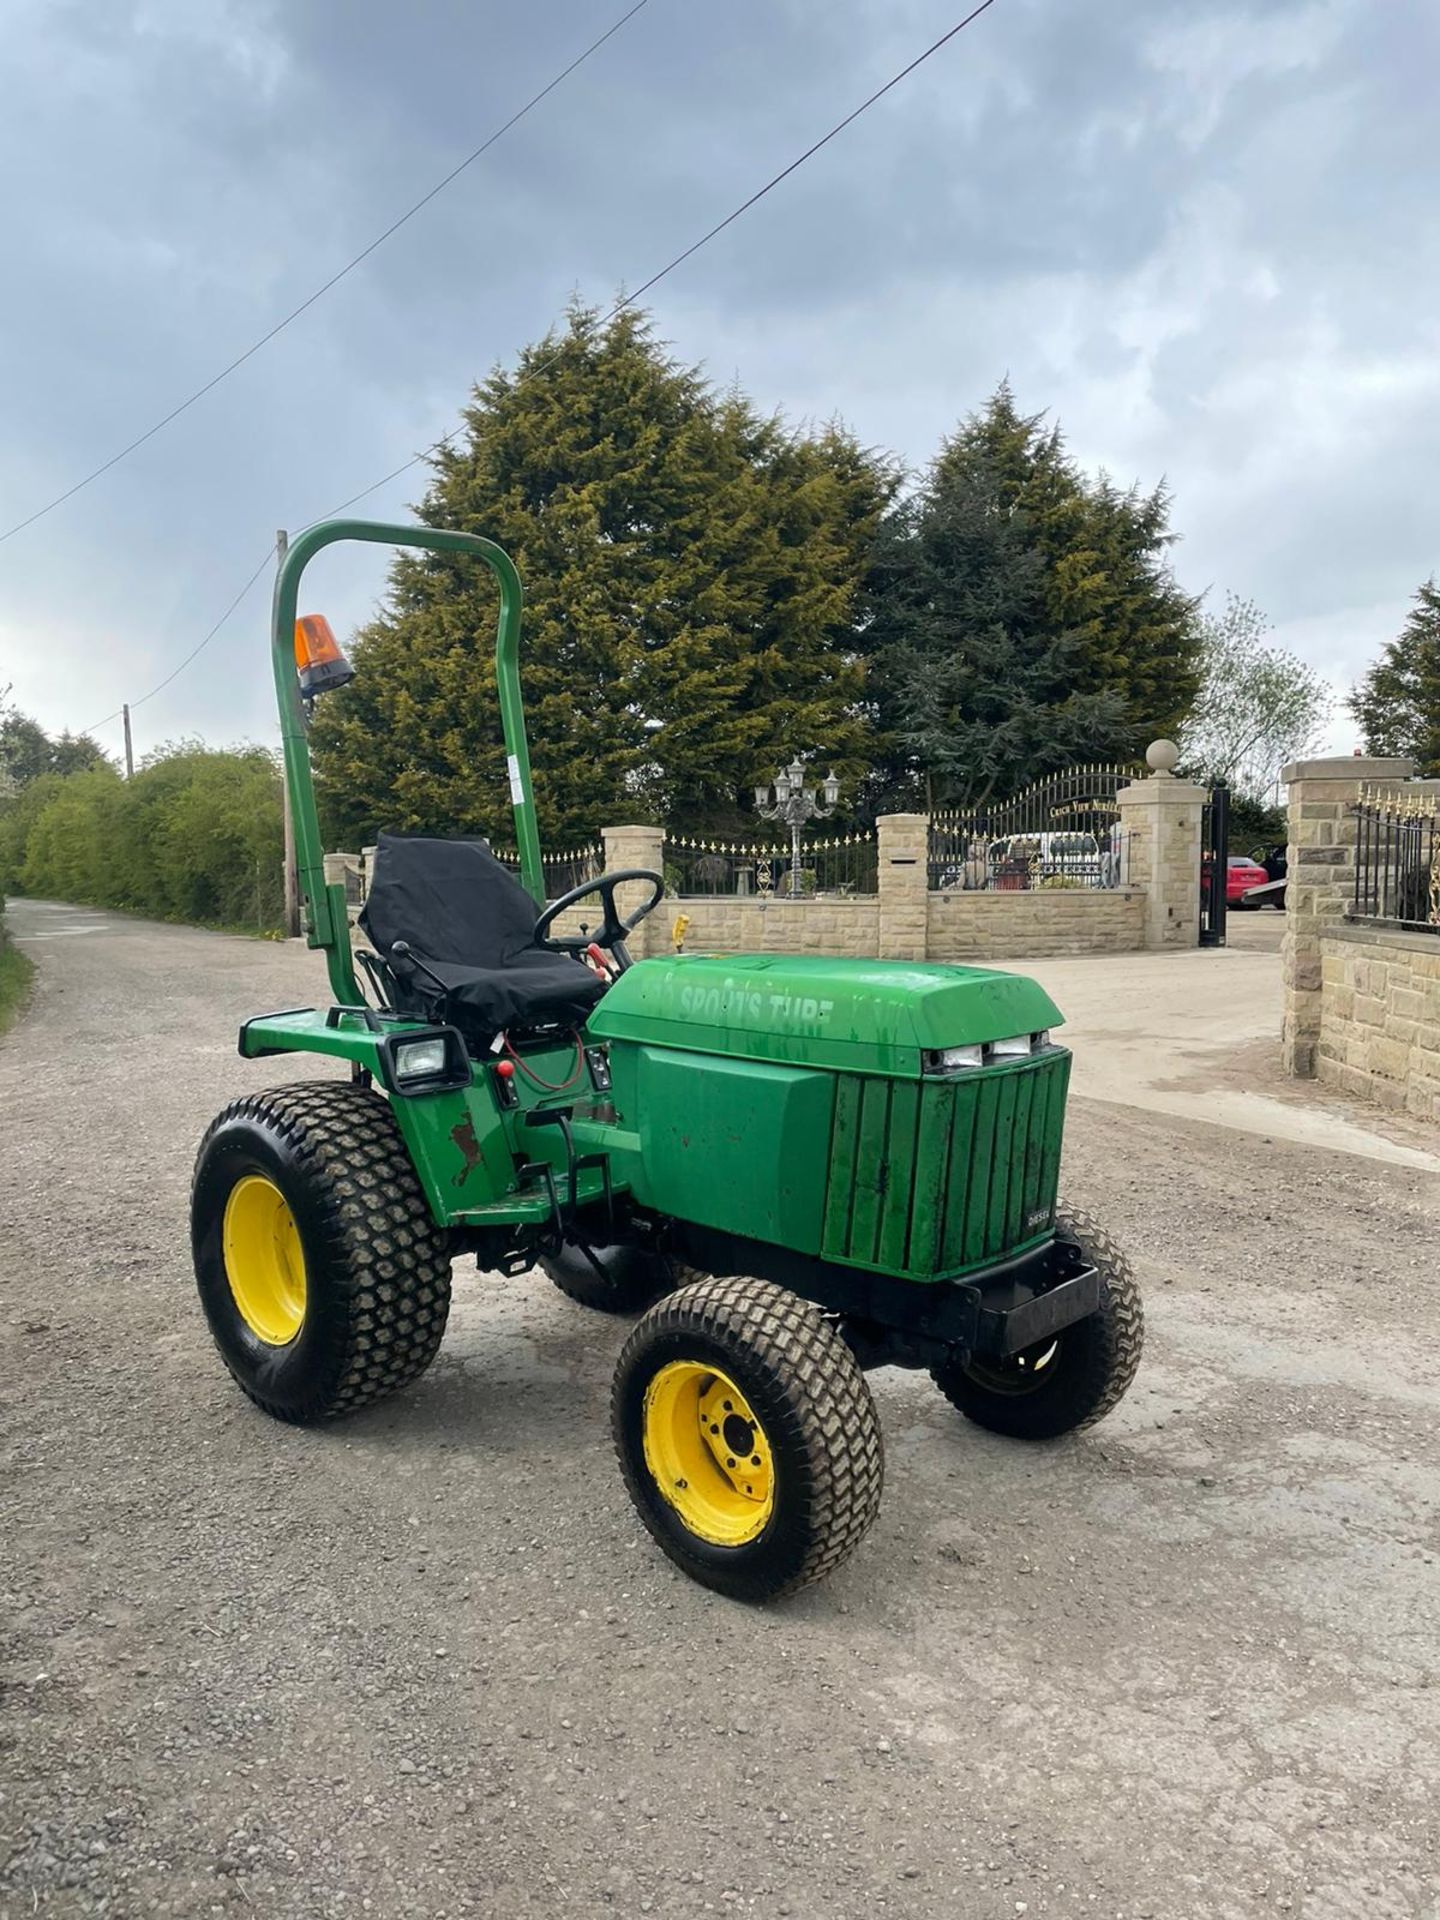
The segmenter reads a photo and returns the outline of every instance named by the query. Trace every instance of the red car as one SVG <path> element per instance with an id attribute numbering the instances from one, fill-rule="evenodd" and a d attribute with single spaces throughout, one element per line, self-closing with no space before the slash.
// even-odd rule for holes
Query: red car
<path id="1" fill-rule="evenodd" d="M 1243 897 L 1249 889 L 1266 884 L 1270 877 L 1264 868 L 1248 857 L 1231 855 L 1226 860 L 1226 894 L 1227 908 L 1250 910 L 1259 906 L 1260 902 L 1246 902 Z M 1212 867 L 1210 858 L 1207 854 L 1202 860 L 1201 884 L 1203 897 L 1208 897 Z"/>
<path id="2" fill-rule="evenodd" d="M 1260 902 L 1246 902 L 1243 896 L 1252 888 L 1265 885 L 1270 877 L 1266 869 L 1247 856 L 1229 856 L 1227 861 L 1226 882 L 1227 907 L 1233 909 L 1242 907 L 1246 910 L 1258 909 Z"/>

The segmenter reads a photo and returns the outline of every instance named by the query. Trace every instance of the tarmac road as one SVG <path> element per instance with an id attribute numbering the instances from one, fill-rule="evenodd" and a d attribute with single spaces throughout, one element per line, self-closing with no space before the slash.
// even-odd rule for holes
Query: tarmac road
<path id="1" fill-rule="evenodd" d="M 32 1008 L 0 1049 L 0 1915 L 263 1915 L 269 1920 L 637 1913 L 1008 1920 L 1019 1914 L 1167 1920 L 1435 1920 L 1440 1907 L 1440 1311 L 1435 1252 L 1440 1180 L 1413 1167 L 1093 1098 L 1072 1108 L 1067 1188 L 1133 1251 L 1151 1317 L 1148 1357 L 1128 1401 L 1092 1435 L 1030 1450 L 969 1429 L 920 1375 L 874 1376 L 889 1454 L 883 1513 L 856 1557 L 825 1586 L 760 1612 L 721 1601 L 672 1570 L 632 1518 L 606 1438 L 608 1376 L 626 1328 L 573 1306 L 543 1281 L 458 1274 L 450 1335 L 431 1374 L 404 1395 L 324 1433 L 284 1429 L 246 1404 L 213 1355 L 189 1277 L 185 1202 L 195 1141 L 224 1101 L 286 1074 L 235 1055 L 239 1019 L 324 992 L 318 960 L 303 951 L 19 901 L 10 920 L 40 967 Z"/>

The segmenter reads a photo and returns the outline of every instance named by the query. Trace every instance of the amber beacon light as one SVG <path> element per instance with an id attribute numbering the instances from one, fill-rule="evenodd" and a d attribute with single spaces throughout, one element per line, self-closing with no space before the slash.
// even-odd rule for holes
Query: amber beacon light
<path id="1" fill-rule="evenodd" d="M 307 614 L 296 619 L 294 641 L 296 665 L 302 694 L 309 698 L 345 685 L 355 678 L 355 672 L 336 640 L 327 618 L 318 614 Z"/>

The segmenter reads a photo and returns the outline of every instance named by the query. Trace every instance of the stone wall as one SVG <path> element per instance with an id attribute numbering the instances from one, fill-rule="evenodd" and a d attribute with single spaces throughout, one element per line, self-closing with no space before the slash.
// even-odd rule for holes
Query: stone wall
<path id="1" fill-rule="evenodd" d="M 1427 1119 L 1440 1120 L 1440 936 L 1356 922 L 1326 927 L 1319 937 L 1321 980 L 1318 1044 L 1314 1059 L 1316 1075 L 1323 1082 Z"/>
<path id="2" fill-rule="evenodd" d="M 969 961 L 1076 953 L 1137 951 L 1145 947 L 1145 892 L 1135 886 L 1110 890 L 1072 889 L 931 893 L 928 900 L 928 957 L 935 960 Z"/>
<path id="3" fill-rule="evenodd" d="M 875 897 L 821 898 L 810 900 L 723 897 L 666 900 L 645 925 L 655 927 L 658 936 L 648 950 L 651 954 L 671 950 L 671 930 L 679 915 L 688 919 L 683 948 L 688 952 L 755 953 L 787 952 L 870 958 L 879 953 L 879 903 Z"/>
<path id="4" fill-rule="evenodd" d="M 1357 824 L 1353 810 L 1363 786 L 1406 781 L 1415 771 L 1411 760 L 1350 757 L 1292 762 L 1281 775 L 1288 788 L 1289 834 L 1286 897 L 1286 929 L 1282 946 L 1283 1006 L 1282 1048 L 1285 1070 L 1297 1077 L 1314 1077 L 1322 1018 L 1322 938 L 1329 929 L 1341 924 L 1354 897 Z"/>
<path id="5" fill-rule="evenodd" d="M 873 896 L 822 896 L 800 901 L 732 897 L 669 900 L 650 920 L 649 954 L 667 950 L 676 915 L 688 916 L 684 947 L 691 952 L 790 952 L 906 960 L 980 961 L 1064 953 L 1132 951 L 1145 945 L 1144 894 L 1140 889 L 1050 889 L 930 893 L 927 875 L 927 817 L 914 814 L 885 816 L 877 822 L 877 894 Z"/>
<path id="6" fill-rule="evenodd" d="M 1071 953 L 1136 951 L 1147 946 L 1193 945 L 1198 937 L 1199 807 L 1205 797 L 1153 762 L 1155 775 L 1120 791 L 1121 812 L 1140 873 L 1151 882 L 1106 890 L 1086 887 L 931 893 L 928 881 L 928 818 L 922 814 L 890 814 L 877 820 L 877 892 L 873 895 L 822 894 L 795 900 L 776 895 L 728 895 L 668 898 L 634 931 L 629 949 L 636 960 L 673 951 L 676 921 L 688 920 L 682 940 L 686 952 L 785 952 L 892 959 L 978 962 Z M 659 827 L 633 824 L 604 828 L 605 870 L 664 870 L 664 834 Z M 593 932 L 601 914 L 596 900 L 566 914 L 555 930 L 573 937 L 583 920 Z M 632 909 L 647 893 L 642 883 L 630 883 L 617 890 L 622 912 Z M 348 856 L 332 856 L 338 878 Z"/>
<path id="7" fill-rule="evenodd" d="M 1433 799 L 1438 783 L 1414 780 L 1410 760 L 1351 758 L 1299 762 L 1284 770 L 1289 792 L 1287 920 L 1283 954 L 1284 1004 L 1283 1051 L 1287 1070 L 1429 1120 L 1440 1120 L 1440 935 L 1346 917 L 1354 902 L 1358 822 L 1354 809 L 1365 786 Z"/>

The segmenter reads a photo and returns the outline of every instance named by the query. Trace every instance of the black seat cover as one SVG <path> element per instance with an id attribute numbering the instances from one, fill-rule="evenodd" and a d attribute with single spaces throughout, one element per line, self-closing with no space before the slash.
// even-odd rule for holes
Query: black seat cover
<path id="1" fill-rule="evenodd" d="M 479 841 L 380 834 L 370 888 L 359 922 L 389 967 L 397 985 L 397 1010 L 450 1021 L 469 1037 L 487 1040 L 503 1029 L 555 1023 L 580 1024 L 604 992 L 605 983 L 580 962 L 535 944 L 536 905 L 519 881 Z M 412 958 L 392 956 L 395 941 L 408 942 L 414 953 L 445 984 L 445 997 Z"/>

